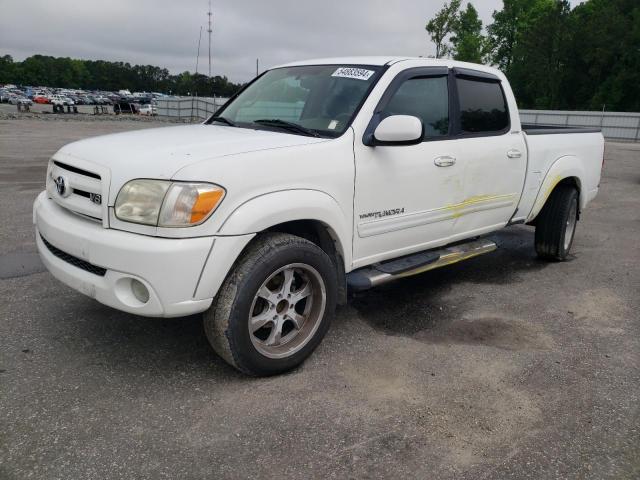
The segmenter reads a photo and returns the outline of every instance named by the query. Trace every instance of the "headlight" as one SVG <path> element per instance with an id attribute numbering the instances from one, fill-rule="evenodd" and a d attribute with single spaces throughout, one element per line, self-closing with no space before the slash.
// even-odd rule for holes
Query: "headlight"
<path id="1" fill-rule="evenodd" d="M 168 227 L 180 227 L 197 225 L 206 220 L 213 212 L 223 199 L 225 191 L 222 187 L 207 183 L 174 182 L 159 180 L 138 179 L 129 182 L 123 186 L 118 195 L 115 204 L 115 214 L 118 219 L 125 221 L 155 226 Z"/>
<path id="2" fill-rule="evenodd" d="M 139 179 L 131 181 L 124 185 L 118 194 L 115 205 L 115 213 L 116 217 L 122 220 L 137 223 L 156 226 L 158 223 L 159 212 L 165 195 L 170 186 L 170 182 L 164 181 Z"/>

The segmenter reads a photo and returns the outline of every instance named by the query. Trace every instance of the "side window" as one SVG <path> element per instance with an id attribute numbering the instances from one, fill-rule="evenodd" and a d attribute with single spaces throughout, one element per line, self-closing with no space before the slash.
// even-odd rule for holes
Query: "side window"
<path id="1" fill-rule="evenodd" d="M 456 78 L 460 110 L 461 131 L 464 133 L 500 132 L 509 126 L 509 115 L 505 97 L 499 83 L 474 80 L 463 78 Z"/>
<path id="2" fill-rule="evenodd" d="M 421 119 L 425 127 L 425 139 L 448 135 L 449 125 L 448 94 L 447 76 L 441 77 L 426 77 L 412 78 L 404 82 L 393 95 L 382 113 L 385 117 L 392 115 L 411 115 Z"/>

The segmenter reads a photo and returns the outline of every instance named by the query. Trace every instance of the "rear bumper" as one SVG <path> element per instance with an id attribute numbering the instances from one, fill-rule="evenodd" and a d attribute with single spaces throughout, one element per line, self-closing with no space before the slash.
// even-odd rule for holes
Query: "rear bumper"
<path id="1" fill-rule="evenodd" d="M 59 280 L 78 291 L 116 309 L 144 316 L 177 317 L 204 311 L 209 307 L 219 287 L 236 257 L 251 236 L 218 238 L 208 237 L 181 239 L 159 238 L 105 228 L 100 224 L 81 217 L 64 209 L 48 198 L 46 192 L 42 192 L 35 201 L 33 214 L 36 227 L 36 240 L 39 254 L 48 270 Z M 149 291 L 149 300 L 143 303 L 134 296 L 132 288 L 132 280 L 140 281 Z M 214 255 L 213 244 L 220 250 L 226 248 L 225 255 Z"/>

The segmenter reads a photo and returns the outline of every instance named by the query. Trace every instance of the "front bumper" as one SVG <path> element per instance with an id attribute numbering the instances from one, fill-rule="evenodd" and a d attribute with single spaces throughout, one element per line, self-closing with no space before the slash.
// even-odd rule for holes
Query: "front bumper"
<path id="1" fill-rule="evenodd" d="M 180 239 L 159 238 L 104 228 L 101 224 L 81 217 L 61 207 L 47 197 L 46 192 L 42 192 L 35 201 L 33 214 L 36 227 L 36 239 L 38 251 L 45 266 L 59 280 L 78 291 L 114 308 L 139 315 L 159 317 L 176 317 L 201 312 L 207 309 L 237 255 L 252 236 L 230 237 L 204 237 Z M 132 280 L 140 281 L 148 289 L 149 299 L 143 303 L 133 293 Z M 214 254 L 214 244 L 221 255 Z"/>

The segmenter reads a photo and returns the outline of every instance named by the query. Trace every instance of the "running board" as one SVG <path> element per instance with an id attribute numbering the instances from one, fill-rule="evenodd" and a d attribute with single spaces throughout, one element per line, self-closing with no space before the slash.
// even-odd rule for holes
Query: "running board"
<path id="1" fill-rule="evenodd" d="M 422 252 L 376 264 L 356 270 L 347 274 L 347 286 L 354 291 L 363 291 L 399 278 L 404 278 L 455 263 L 496 250 L 497 246 L 493 241 L 481 239 L 436 250 Z"/>

